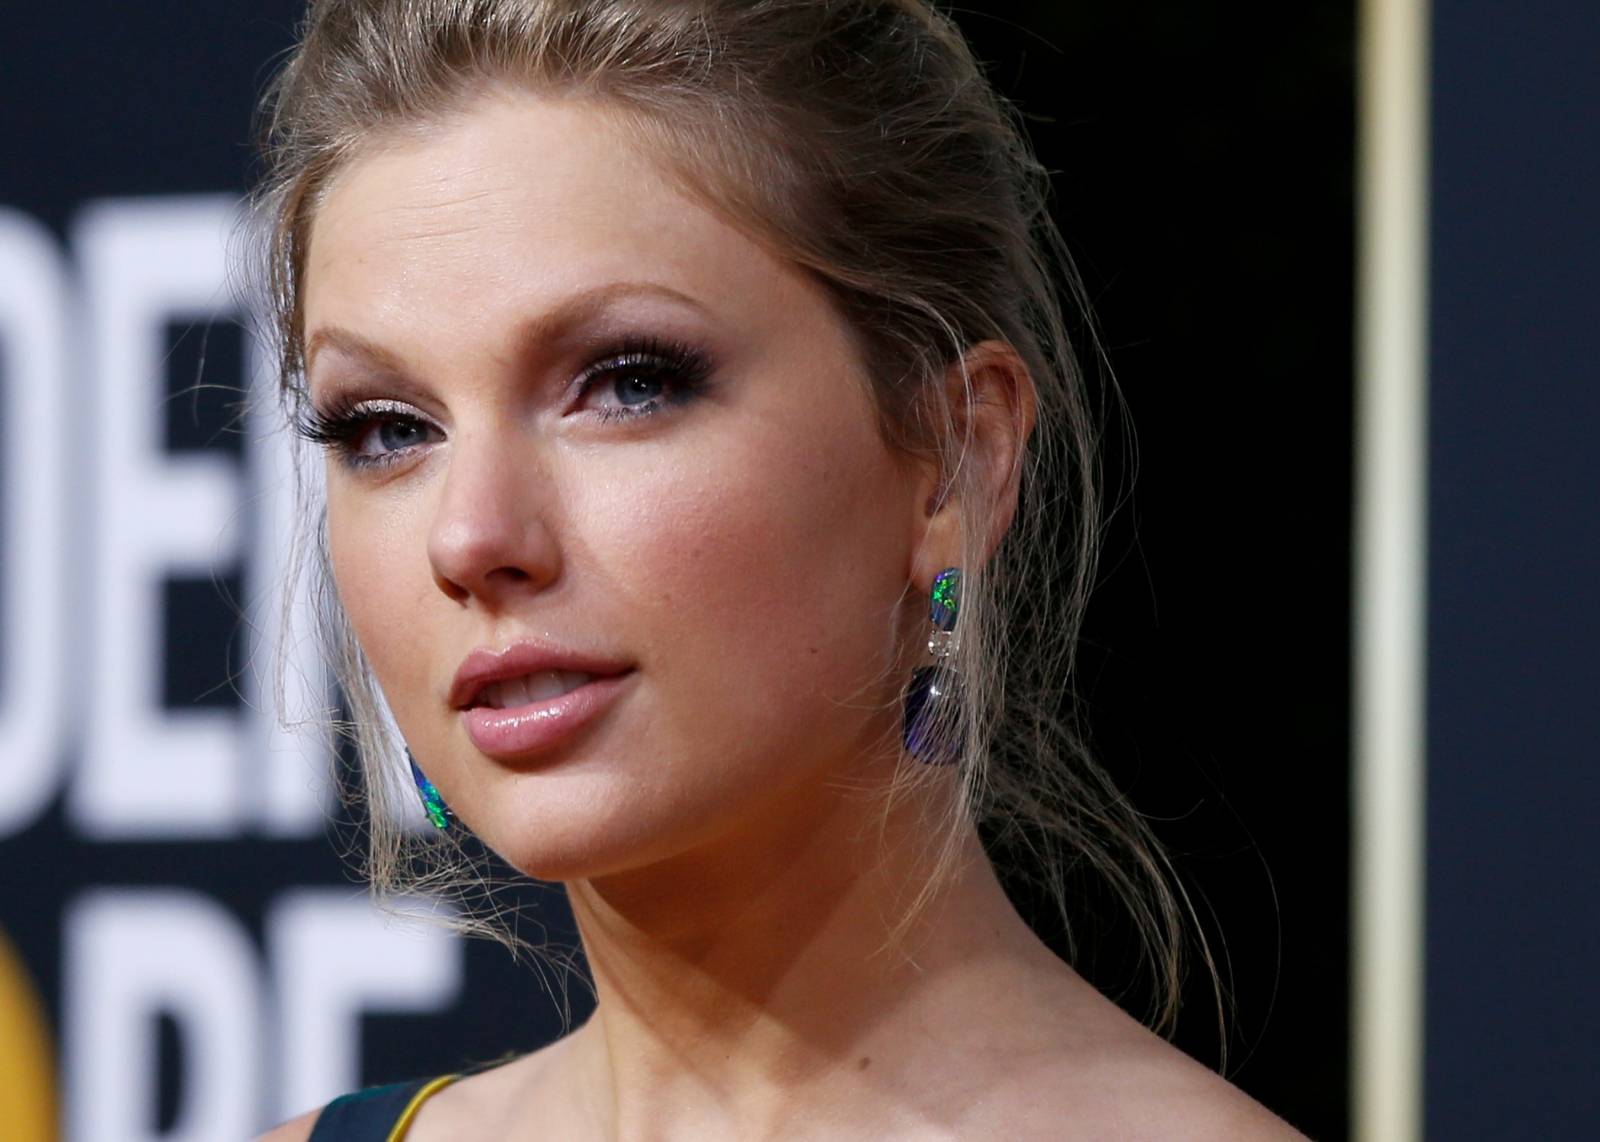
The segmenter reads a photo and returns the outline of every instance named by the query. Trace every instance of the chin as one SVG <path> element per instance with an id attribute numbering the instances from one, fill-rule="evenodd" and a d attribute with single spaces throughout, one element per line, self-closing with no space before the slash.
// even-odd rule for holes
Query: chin
<path id="1" fill-rule="evenodd" d="M 467 807 L 464 816 L 477 836 L 508 865 L 524 876 L 547 882 L 570 882 L 635 871 L 671 858 L 694 846 L 698 831 L 686 817 L 696 816 L 690 807 L 640 787 L 640 782 L 580 781 L 574 777 L 525 774 L 493 806 Z"/>

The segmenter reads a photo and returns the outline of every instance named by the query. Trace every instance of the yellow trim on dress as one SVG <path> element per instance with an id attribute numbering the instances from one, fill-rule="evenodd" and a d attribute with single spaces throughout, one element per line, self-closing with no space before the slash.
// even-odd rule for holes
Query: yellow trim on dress
<path id="1" fill-rule="evenodd" d="M 395 1123 L 387 1137 L 386 1142 L 402 1142 L 422 1105 L 428 1098 L 455 1081 L 462 1076 L 452 1074 L 437 1078 L 424 1085 L 409 1102 Z"/>

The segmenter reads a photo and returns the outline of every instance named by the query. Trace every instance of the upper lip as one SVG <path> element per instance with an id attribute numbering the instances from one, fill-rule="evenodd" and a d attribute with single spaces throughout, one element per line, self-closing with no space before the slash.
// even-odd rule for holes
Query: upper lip
<path id="1" fill-rule="evenodd" d="M 622 674 L 631 669 L 630 664 L 537 641 L 520 641 L 502 649 L 480 648 L 469 654 L 459 667 L 450 689 L 448 699 L 452 708 L 465 709 L 471 706 L 485 687 L 496 682 L 547 671 L 563 671 L 604 677 Z"/>

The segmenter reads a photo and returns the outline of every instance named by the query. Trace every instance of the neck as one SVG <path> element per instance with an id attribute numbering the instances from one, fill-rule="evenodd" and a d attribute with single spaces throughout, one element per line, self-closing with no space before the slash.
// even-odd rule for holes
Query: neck
<path id="1" fill-rule="evenodd" d="M 843 1108 L 853 1092 L 866 1098 L 865 1075 L 903 1066 L 928 1044 L 935 1023 L 992 1017 L 997 991 L 1021 972 L 1048 974 L 1065 970 L 1028 930 L 1007 901 L 970 825 L 956 834 L 952 860 L 941 870 L 927 795 L 905 797 L 892 810 L 858 790 L 818 794 L 810 814 L 786 803 L 783 816 L 650 870 L 571 884 L 570 895 L 600 998 L 595 1016 L 578 1034 L 571 1057 L 600 1130 L 612 1136 L 633 1136 L 687 1106 L 724 1122 L 730 1136 L 759 1137 L 803 1103 Z M 871 1108 L 851 1110 L 858 1125 Z"/>

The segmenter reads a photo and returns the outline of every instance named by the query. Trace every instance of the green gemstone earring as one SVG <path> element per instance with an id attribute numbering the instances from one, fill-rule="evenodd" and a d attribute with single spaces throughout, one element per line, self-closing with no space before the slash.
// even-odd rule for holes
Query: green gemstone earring
<path id="1" fill-rule="evenodd" d="M 934 665 L 921 667 L 914 673 L 905 701 L 903 739 L 906 750 L 920 761 L 933 765 L 950 765 L 959 757 L 959 733 L 956 725 L 960 710 L 960 678 L 951 661 L 956 646 L 955 629 L 960 611 L 962 574 L 959 568 L 947 568 L 936 578 L 931 592 L 930 619 L 933 629 L 928 645 L 929 652 L 936 660 Z"/>
<path id="2" fill-rule="evenodd" d="M 449 819 L 453 814 L 444 801 L 437 789 L 421 770 L 408 749 L 407 756 L 413 779 L 419 791 L 426 814 L 436 829 L 445 830 L 449 828 Z"/>

